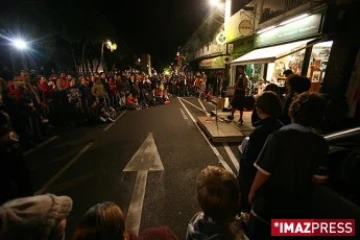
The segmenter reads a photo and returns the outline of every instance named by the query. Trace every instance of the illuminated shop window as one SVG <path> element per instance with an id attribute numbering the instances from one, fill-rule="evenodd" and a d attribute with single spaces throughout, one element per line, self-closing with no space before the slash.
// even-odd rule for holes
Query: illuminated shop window
<path id="1" fill-rule="evenodd" d="M 312 84 L 310 91 L 314 92 L 318 92 L 320 88 L 320 86 L 325 76 L 325 74 L 329 59 L 331 50 L 333 43 L 333 41 L 329 41 L 325 42 L 319 43 L 313 46 L 311 56 L 307 73 L 307 78 L 308 76 L 311 80 Z"/>

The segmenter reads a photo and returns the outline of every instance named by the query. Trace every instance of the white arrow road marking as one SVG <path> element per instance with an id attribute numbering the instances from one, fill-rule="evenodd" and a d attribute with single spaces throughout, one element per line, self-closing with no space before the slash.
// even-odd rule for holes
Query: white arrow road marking
<path id="1" fill-rule="evenodd" d="M 158 150 L 153 137 L 153 133 L 149 133 L 149 134 L 145 140 L 123 170 L 123 172 L 137 172 L 136 180 L 131 198 L 130 204 L 126 218 L 125 224 L 126 230 L 134 233 L 138 235 L 140 227 L 143 205 L 145 194 L 148 172 L 163 171 L 164 169 Z"/>

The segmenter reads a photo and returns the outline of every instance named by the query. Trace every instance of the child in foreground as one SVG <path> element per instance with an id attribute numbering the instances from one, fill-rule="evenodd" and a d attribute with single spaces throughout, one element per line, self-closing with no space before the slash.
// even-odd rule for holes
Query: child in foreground
<path id="1" fill-rule="evenodd" d="M 203 240 L 207 239 L 218 240 L 222 239 L 230 240 L 241 239 L 242 235 L 242 231 L 240 227 L 240 223 L 236 217 L 240 199 L 238 183 L 234 175 L 222 168 L 214 166 L 209 166 L 201 171 L 197 178 L 196 185 L 197 199 L 202 211 L 194 215 L 188 226 L 186 240 Z"/>

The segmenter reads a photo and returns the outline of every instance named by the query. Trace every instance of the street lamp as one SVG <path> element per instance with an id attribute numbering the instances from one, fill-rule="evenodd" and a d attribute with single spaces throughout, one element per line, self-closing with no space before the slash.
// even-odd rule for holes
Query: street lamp
<path id="1" fill-rule="evenodd" d="M 20 39 L 15 39 L 14 41 L 13 39 L 13 44 L 16 48 L 20 50 L 24 50 L 28 48 L 26 47 L 28 47 L 26 42 L 24 40 Z"/>
<path id="2" fill-rule="evenodd" d="M 116 43 L 112 43 L 110 40 L 106 40 L 108 41 L 102 43 L 101 50 L 101 57 L 100 61 L 102 65 L 103 71 L 105 72 L 104 54 L 104 46 L 106 45 L 107 48 L 112 52 L 116 50 L 117 49 L 117 45 Z"/>
<path id="3" fill-rule="evenodd" d="M 20 39 L 16 39 L 12 40 L 12 43 L 15 48 L 19 50 L 20 50 L 21 54 L 22 62 L 22 67 L 25 71 L 27 69 L 27 65 L 25 53 L 24 53 L 28 46 L 27 42 L 22 39 L 18 38 Z"/>

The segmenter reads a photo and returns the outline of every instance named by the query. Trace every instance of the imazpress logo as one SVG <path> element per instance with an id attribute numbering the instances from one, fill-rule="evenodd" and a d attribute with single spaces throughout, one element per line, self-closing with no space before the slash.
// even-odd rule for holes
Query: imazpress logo
<path id="1" fill-rule="evenodd" d="M 355 236 L 355 219 L 272 219 L 271 224 L 271 232 L 272 236 Z"/>

